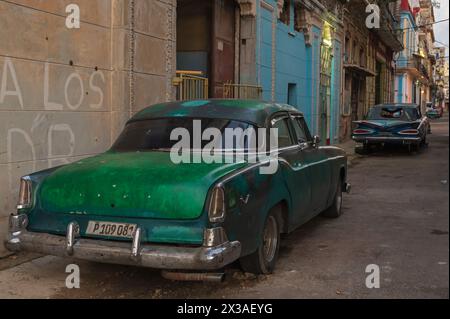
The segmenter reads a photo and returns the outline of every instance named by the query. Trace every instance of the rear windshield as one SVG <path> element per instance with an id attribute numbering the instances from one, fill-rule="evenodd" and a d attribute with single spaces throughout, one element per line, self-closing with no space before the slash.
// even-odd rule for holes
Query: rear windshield
<path id="1" fill-rule="evenodd" d="M 389 120 L 389 119 L 405 121 L 412 121 L 417 120 L 420 116 L 418 111 L 414 108 L 390 107 L 373 107 L 369 112 L 366 119 L 373 120 Z"/>
<path id="2" fill-rule="evenodd" d="M 250 144 L 250 140 L 254 138 L 256 143 L 257 128 L 248 123 L 233 120 L 219 119 L 168 118 L 137 121 L 127 124 L 125 128 L 112 147 L 111 151 L 122 152 L 149 151 L 170 151 L 173 146 L 181 140 L 181 136 L 176 135 L 175 140 L 171 140 L 171 133 L 176 129 L 185 129 L 184 131 L 189 133 L 190 141 L 190 149 L 194 149 L 198 150 L 199 147 L 203 148 L 214 140 L 212 135 L 202 141 L 202 137 L 206 129 L 213 128 L 218 130 L 221 134 L 220 142 L 215 149 L 247 150 Z M 237 132 L 236 136 L 232 141 L 231 145 L 224 140 L 226 135 L 225 129 L 233 129 L 233 132 Z M 200 127 L 200 130 L 194 129 L 194 123 Z M 200 138 L 196 138 L 198 134 L 200 131 Z M 255 132 L 255 134 L 248 134 L 248 132 Z"/>

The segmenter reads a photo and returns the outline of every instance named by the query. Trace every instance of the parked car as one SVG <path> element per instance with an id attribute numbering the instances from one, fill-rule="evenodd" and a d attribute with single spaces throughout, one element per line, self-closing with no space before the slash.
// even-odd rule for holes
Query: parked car
<path id="1" fill-rule="evenodd" d="M 432 101 L 431 103 L 430 101 L 428 104 L 427 102 L 426 112 L 426 116 L 431 119 L 437 118 L 441 118 L 443 115 L 443 108 L 439 106 L 433 105 Z"/>
<path id="2" fill-rule="evenodd" d="M 372 107 L 364 120 L 355 122 L 356 126 L 352 134 L 353 140 L 362 144 L 367 151 L 371 145 L 376 145 L 395 144 L 408 146 L 410 151 L 417 151 L 420 146 L 427 143 L 427 134 L 431 132 L 431 127 L 427 117 L 422 116 L 419 105 L 414 104 L 383 104 Z"/>
<path id="3" fill-rule="evenodd" d="M 21 178 L 18 211 L 10 216 L 10 239 L 5 243 L 11 251 L 27 251 L 101 262 L 141 266 L 166 270 L 165 275 L 170 277 L 171 271 L 192 271 L 188 273 L 175 273 L 177 278 L 206 278 L 204 271 L 218 270 L 238 259 L 244 271 L 260 274 L 272 273 L 276 263 L 281 233 L 289 233 L 318 214 L 335 218 L 341 216 L 343 192 L 351 190 L 347 180 L 347 157 L 342 149 L 331 146 L 319 146 L 320 138 L 311 136 L 303 115 L 291 106 L 255 101 L 233 100 L 208 100 L 160 104 L 144 109 L 128 121 L 124 130 L 110 150 L 102 154 L 67 165 L 41 171 Z M 174 163 L 168 150 L 175 145 L 170 136 L 173 129 L 181 127 L 192 133 L 195 118 L 206 124 L 201 129 L 216 128 L 222 132 L 226 129 L 236 127 L 261 129 L 267 131 L 272 128 L 278 129 L 278 145 L 269 160 L 251 162 L 247 160 L 228 163 Z M 279 168 L 272 174 L 263 174 L 260 169 L 275 160 Z"/>

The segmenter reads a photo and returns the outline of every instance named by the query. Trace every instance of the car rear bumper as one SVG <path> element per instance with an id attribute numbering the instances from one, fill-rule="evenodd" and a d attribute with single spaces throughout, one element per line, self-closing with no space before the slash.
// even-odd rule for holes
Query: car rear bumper
<path id="1" fill-rule="evenodd" d="M 352 138 L 355 142 L 362 143 L 392 143 L 409 144 L 413 144 L 420 143 L 421 139 L 421 137 L 388 137 L 366 136 L 352 136 Z"/>
<path id="2" fill-rule="evenodd" d="M 82 238 L 77 238 L 77 225 L 72 223 L 68 226 L 67 235 L 63 236 L 42 233 L 30 232 L 19 228 L 23 223 L 19 219 L 19 215 L 12 215 L 10 221 L 11 230 L 6 245 L 8 249 L 15 252 L 20 251 L 27 251 L 56 256 L 67 257 L 98 262 L 138 266 L 161 269 L 175 270 L 213 270 L 222 268 L 240 257 L 241 245 L 238 241 L 229 242 L 223 228 L 206 229 L 204 242 L 203 246 L 194 247 L 167 245 L 140 244 L 140 231 L 135 232 L 132 242 L 123 242 Z"/>

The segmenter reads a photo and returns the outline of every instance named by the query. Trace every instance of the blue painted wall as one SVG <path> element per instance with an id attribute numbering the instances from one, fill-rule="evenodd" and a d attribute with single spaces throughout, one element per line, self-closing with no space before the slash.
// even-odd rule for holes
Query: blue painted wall
<path id="1" fill-rule="evenodd" d="M 258 41 L 257 50 L 257 67 L 258 81 L 263 88 L 263 99 L 272 101 L 272 77 L 275 77 L 273 101 L 287 104 L 289 100 L 296 107 L 303 112 L 312 134 L 318 134 L 320 117 L 319 110 L 320 58 L 321 30 L 314 26 L 313 31 L 312 46 L 306 46 L 304 34 L 294 30 L 294 5 L 292 0 L 290 15 L 290 25 L 284 24 L 275 17 L 277 5 L 275 0 L 269 0 L 265 2 L 274 7 L 274 12 L 260 6 L 260 0 L 257 7 L 257 37 Z M 334 138 L 339 136 L 341 73 L 342 66 L 340 62 L 341 46 L 340 42 L 335 42 L 335 56 L 339 58 L 333 64 L 332 96 L 330 133 L 332 143 Z M 273 49 L 273 24 L 275 20 L 275 49 Z M 296 89 L 289 92 L 289 87 Z M 275 70 L 271 67 L 275 64 Z"/>
<path id="2" fill-rule="evenodd" d="M 268 10 L 260 7 L 259 14 L 259 23 L 260 27 L 259 38 L 259 62 L 258 60 L 259 68 L 259 82 L 263 89 L 263 99 L 268 101 L 272 101 L 272 75 L 273 69 L 272 65 L 273 61 L 272 47 L 273 41 L 272 30 L 273 14 Z"/>

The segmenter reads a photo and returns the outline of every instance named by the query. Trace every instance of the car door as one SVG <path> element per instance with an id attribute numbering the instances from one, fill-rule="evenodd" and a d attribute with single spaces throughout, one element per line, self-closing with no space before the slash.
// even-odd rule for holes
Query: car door
<path id="1" fill-rule="evenodd" d="M 327 208 L 328 203 L 331 179 L 331 165 L 326 152 L 326 146 L 315 145 L 305 120 L 303 116 L 299 115 L 293 115 L 291 119 L 293 127 L 297 135 L 297 138 L 301 146 L 301 157 L 305 167 L 310 177 L 311 189 L 311 202 L 309 214 L 309 217 L 314 216 L 318 214 Z"/>
<path id="2" fill-rule="evenodd" d="M 307 162 L 301 150 L 301 146 L 297 141 L 290 122 L 290 117 L 288 113 L 283 113 L 278 115 L 271 120 L 271 128 L 278 129 L 278 157 L 283 177 L 291 196 L 291 213 L 289 222 L 290 226 L 296 226 L 307 220 L 311 213 L 311 182 L 307 167 Z"/>

